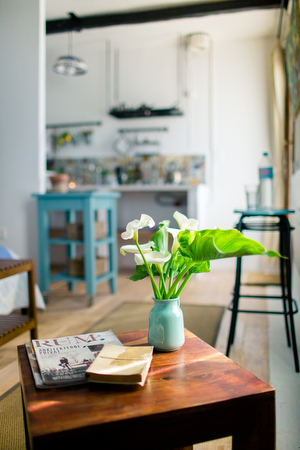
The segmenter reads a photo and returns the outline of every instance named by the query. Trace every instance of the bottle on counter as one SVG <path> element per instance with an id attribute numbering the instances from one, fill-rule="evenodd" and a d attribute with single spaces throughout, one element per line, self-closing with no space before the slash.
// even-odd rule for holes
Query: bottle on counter
<path id="1" fill-rule="evenodd" d="M 261 160 L 259 164 L 259 209 L 271 209 L 273 205 L 273 167 L 269 156 L 267 152 L 264 152 Z"/>

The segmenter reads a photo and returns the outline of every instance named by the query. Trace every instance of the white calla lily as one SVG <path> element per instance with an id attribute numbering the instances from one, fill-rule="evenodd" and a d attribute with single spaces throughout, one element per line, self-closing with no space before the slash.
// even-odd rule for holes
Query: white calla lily
<path id="1" fill-rule="evenodd" d="M 126 255 L 128 253 L 137 253 L 139 250 L 137 246 L 135 245 L 125 245 L 120 248 L 120 252 L 122 255 Z M 152 252 L 152 248 L 151 248 L 154 244 L 155 243 L 151 241 L 145 244 L 141 244 L 140 247 L 141 251 L 145 254 L 146 253 Z"/>
<path id="2" fill-rule="evenodd" d="M 180 229 L 177 229 L 166 227 L 167 230 L 173 237 L 172 254 L 175 254 L 179 246 L 179 244 L 177 238 L 179 232 L 187 230 L 192 231 L 197 231 L 199 223 L 198 220 L 194 219 L 189 219 L 184 215 L 180 212 L 176 211 L 173 216 L 177 222 L 179 226 Z"/>
<path id="3" fill-rule="evenodd" d="M 148 264 L 153 264 L 157 265 L 158 264 L 162 264 L 166 262 L 171 258 L 171 254 L 165 257 L 162 253 L 155 251 L 154 251 L 144 254 L 145 259 Z M 137 265 L 143 265 L 144 261 L 141 255 L 139 254 L 135 254 L 134 258 Z"/>
<path id="4" fill-rule="evenodd" d="M 155 225 L 155 222 L 149 215 L 145 214 L 141 214 L 140 220 L 136 219 L 128 223 L 126 227 L 126 231 L 121 234 L 122 239 L 126 240 L 131 239 L 137 239 L 138 231 L 140 229 L 144 228 L 148 226 L 151 228 Z"/>
<path id="5" fill-rule="evenodd" d="M 179 246 L 177 238 L 178 234 L 181 230 L 179 229 L 172 228 L 166 227 L 167 232 L 171 234 L 173 236 L 172 253 L 173 255 L 176 252 Z"/>
<path id="6" fill-rule="evenodd" d="M 189 219 L 183 214 L 177 211 L 176 211 L 173 216 L 177 222 L 181 231 L 189 230 L 192 231 L 198 231 L 199 221 L 195 219 Z"/>
<path id="7" fill-rule="evenodd" d="M 167 232 L 171 234 L 175 240 L 177 238 L 178 234 L 181 230 L 179 229 L 172 228 L 166 227 Z"/>
<path id="8" fill-rule="evenodd" d="M 136 219 L 127 224 L 126 231 L 121 234 L 122 238 L 126 240 L 132 238 L 135 245 L 125 245 L 120 248 L 121 254 L 134 253 L 134 259 L 137 267 L 130 279 L 136 282 L 149 276 L 155 299 L 171 299 L 178 298 L 193 274 L 209 271 L 209 261 L 226 257 L 238 257 L 249 255 L 264 255 L 280 257 L 279 253 L 272 251 L 266 251 L 262 245 L 255 241 L 245 237 L 237 230 L 227 230 L 213 229 L 198 231 L 199 224 L 197 220 L 188 218 L 183 214 L 177 211 L 172 215 L 178 224 L 178 229 L 166 227 L 171 222 L 167 219 L 159 223 L 159 227 L 154 233 L 151 241 L 146 244 L 139 245 L 138 238 L 138 230 L 148 226 L 152 228 L 155 224 L 154 220 L 147 214 L 142 214 L 140 220 Z M 169 234 L 173 236 L 172 252 L 168 254 L 169 244 Z"/>

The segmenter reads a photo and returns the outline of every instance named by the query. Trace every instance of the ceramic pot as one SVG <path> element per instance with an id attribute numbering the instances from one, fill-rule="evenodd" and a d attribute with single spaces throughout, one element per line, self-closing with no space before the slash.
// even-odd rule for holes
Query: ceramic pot
<path id="1" fill-rule="evenodd" d="M 149 314 L 148 344 L 153 346 L 157 351 L 166 352 L 174 351 L 180 348 L 185 342 L 183 313 L 179 305 L 179 299 L 174 299 L 160 300 L 153 298 L 154 303 L 155 303 Z"/>
<path id="2" fill-rule="evenodd" d="M 69 175 L 64 173 L 60 173 L 62 174 L 57 174 L 50 177 L 50 178 L 52 185 L 52 189 L 53 191 L 62 192 L 67 192 L 69 188 L 69 184 L 68 186 L 69 180 Z"/>

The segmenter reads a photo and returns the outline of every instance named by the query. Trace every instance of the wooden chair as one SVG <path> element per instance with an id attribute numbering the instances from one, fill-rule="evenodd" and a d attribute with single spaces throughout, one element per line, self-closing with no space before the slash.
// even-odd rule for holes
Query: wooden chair
<path id="1" fill-rule="evenodd" d="M 37 339 L 37 319 L 35 299 L 35 281 L 34 260 L 12 260 L 0 259 L 0 279 L 12 276 L 24 272 L 28 272 L 28 290 L 29 304 L 27 314 L 18 314 L 0 315 L 0 346 L 8 342 L 23 333 L 30 330 L 31 339 Z"/>

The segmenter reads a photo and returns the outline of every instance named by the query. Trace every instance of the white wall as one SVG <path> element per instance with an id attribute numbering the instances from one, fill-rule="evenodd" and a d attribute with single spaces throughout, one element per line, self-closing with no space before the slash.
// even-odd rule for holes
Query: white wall
<path id="1" fill-rule="evenodd" d="M 0 227 L 6 231 L 7 235 L 6 239 L 0 243 L 9 247 L 23 258 L 37 258 L 36 216 L 35 202 L 31 197 L 32 192 L 44 191 L 45 173 L 45 140 L 44 136 L 45 112 L 45 83 L 44 58 L 45 52 L 44 45 L 45 37 L 44 0 L 29 0 L 23 2 L 16 0 L 0 3 L 0 50 L 1 68 L 0 103 Z"/>
<path id="2" fill-rule="evenodd" d="M 270 151 L 271 142 L 270 125 L 270 53 L 274 44 L 274 39 L 261 39 L 219 43 L 215 45 L 214 66 L 214 120 L 212 192 L 211 200 L 208 209 L 208 227 L 230 228 L 237 222 L 239 215 L 232 212 L 246 207 L 245 184 L 258 183 L 258 164 L 263 152 Z M 259 257 L 248 257 L 243 260 L 243 268 L 250 270 L 263 270 L 264 260 Z M 234 260 L 218 262 L 214 265 L 219 268 L 235 264 Z M 261 241 L 262 237 L 258 234 L 251 232 L 247 236 Z"/>
<path id="3" fill-rule="evenodd" d="M 73 54 L 84 59 L 89 69 L 87 75 L 71 78 L 55 74 L 51 69 L 56 58 L 64 54 L 68 40 L 67 34 L 47 35 L 47 123 L 51 124 L 99 120 L 103 122 L 102 127 L 94 129 L 94 137 L 93 144 L 87 148 L 83 146 L 60 148 L 57 154 L 57 158 L 118 156 L 111 148 L 117 137 L 117 130 L 121 128 L 152 127 L 167 127 L 169 131 L 160 135 L 162 155 L 188 153 L 192 155 L 207 154 L 209 150 L 208 129 L 208 51 L 188 56 L 189 73 L 189 89 L 192 97 L 188 104 L 183 92 L 186 88 L 186 64 L 183 53 L 183 45 L 177 51 L 177 33 L 165 31 L 167 36 L 154 36 L 149 41 L 149 36 L 143 36 L 136 39 L 134 26 L 131 32 L 125 27 L 115 27 L 114 37 L 111 41 L 111 67 L 110 77 L 107 77 L 106 64 L 106 40 L 102 37 L 98 39 L 93 31 L 84 30 L 80 40 L 77 34 L 73 32 Z M 142 103 L 157 108 L 167 108 L 178 106 L 185 111 L 184 117 L 174 117 L 120 120 L 107 114 L 108 108 L 122 102 L 131 107 L 139 107 Z M 114 68 L 113 62 L 116 49 L 119 51 L 119 67 L 117 88 L 119 92 L 117 100 L 115 97 Z M 177 70 L 177 58 L 180 58 L 180 71 Z M 195 115 L 190 112 L 197 113 L 197 123 L 193 121 Z M 107 80 L 110 84 L 111 89 L 107 89 Z M 122 39 L 124 32 L 127 39 Z"/>
<path id="4" fill-rule="evenodd" d="M 36 227 L 35 202 L 31 197 L 31 193 L 44 190 L 44 177 L 45 159 L 43 142 L 44 102 L 43 53 L 44 33 L 43 0 L 28 0 L 25 5 L 16 0 L 1 2 L 0 27 L 0 51 L 3 70 L 1 74 L 0 167 L 0 227 L 5 228 L 8 234 L 4 242 L 23 257 L 36 256 Z M 215 43 L 213 35 L 213 130 L 212 141 L 213 163 L 212 196 L 210 202 L 207 226 L 232 227 L 236 218 L 232 211 L 237 207 L 245 207 L 244 185 L 257 177 L 257 165 L 261 152 L 269 149 L 270 142 L 269 123 L 269 60 L 274 38 L 237 39 L 224 41 L 219 38 Z M 95 41 L 92 34 L 83 31 L 85 39 L 76 45 L 76 34 L 74 38 L 74 54 L 85 58 L 90 70 L 86 77 L 73 79 L 61 77 L 51 72 L 51 65 L 56 58 L 67 52 L 67 35 L 47 36 L 47 122 L 87 120 L 103 120 L 103 126 L 99 128 L 98 141 L 93 154 L 81 153 L 83 157 L 113 153 L 111 148 L 117 128 L 141 126 L 168 126 L 170 131 L 163 136 L 162 149 L 165 154 L 182 154 L 188 151 L 188 125 L 185 117 L 139 119 L 131 121 L 119 121 L 106 114 L 105 83 L 105 28 L 100 39 Z M 161 104 L 154 106 L 168 107 L 171 97 L 177 97 L 173 76 L 177 74 L 174 65 L 176 48 L 174 27 L 168 34 L 166 22 L 159 25 L 165 27 L 166 41 L 163 45 L 170 53 L 168 74 L 172 79 L 165 99 L 163 88 L 159 85 L 157 91 L 162 93 Z M 201 129 L 202 136 L 196 139 L 196 151 L 200 153 L 209 152 L 206 126 Z M 207 123 L 207 92 L 204 88 L 203 109 L 198 111 L 199 124 Z M 122 89 L 144 89 L 142 85 L 132 84 L 127 88 L 125 77 L 122 81 Z M 202 23 L 214 22 L 218 31 L 220 16 L 212 16 Z M 152 41 L 146 25 L 142 25 L 148 43 Z M 122 40 L 122 26 L 113 32 Z M 209 31 L 198 26 L 190 32 Z M 155 78 L 155 85 L 161 84 Z M 183 109 L 187 105 L 183 99 Z M 239 15 L 239 23 L 243 23 Z"/>
<path id="5" fill-rule="evenodd" d="M 208 50 L 198 54 L 189 53 L 187 59 L 181 57 L 182 77 L 188 77 L 188 87 L 184 81 L 182 86 L 190 91 L 189 99 L 181 96 L 181 106 L 186 114 L 182 117 L 118 120 L 106 114 L 105 79 L 105 40 L 95 43 L 86 32 L 85 39 L 90 45 L 76 44 L 76 34 L 74 38 L 74 54 L 83 58 L 90 67 L 89 73 L 83 77 L 72 79 L 53 74 L 51 67 L 56 57 L 62 54 L 61 42 L 66 43 L 67 35 L 47 36 L 47 122 L 53 123 L 88 120 L 102 120 L 103 125 L 95 131 L 94 145 L 89 147 L 67 148 L 58 151 L 58 157 L 116 156 L 112 146 L 118 128 L 163 126 L 169 127 L 169 132 L 162 134 L 161 153 L 165 155 L 182 154 L 207 154 L 208 179 L 210 187 L 210 202 L 208 206 L 207 227 L 233 228 L 238 217 L 232 211 L 246 206 L 244 186 L 258 181 L 258 164 L 262 153 L 270 150 L 271 143 L 270 126 L 270 53 L 275 42 L 274 38 L 237 39 L 212 42 L 210 66 Z M 149 42 L 149 36 L 136 44 L 134 29 L 130 40 L 127 26 L 123 28 L 126 43 L 121 44 L 122 27 L 118 27 L 118 32 L 113 41 L 115 47 L 120 46 L 120 90 L 119 99 L 138 107 L 143 101 L 158 107 L 169 107 L 172 99 L 176 99 L 176 43 L 177 35 L 173 32 L 168 34 L 168 24 L 164 24 L 168 39 L 154 36 Z M 244 266 L 256 269 L 258 262 L 254 257 L 248 257 Z M 234 260 L 216 263 L 216 268 L 233 267 Z M 212 135 L 209 120 L 212 111 Z M 209 74 L 212 78 L 210 96 Z M 261 238 L 252 233 L 252 238 Z M 156 61 L 155 52 L 159 55 Z"/>

